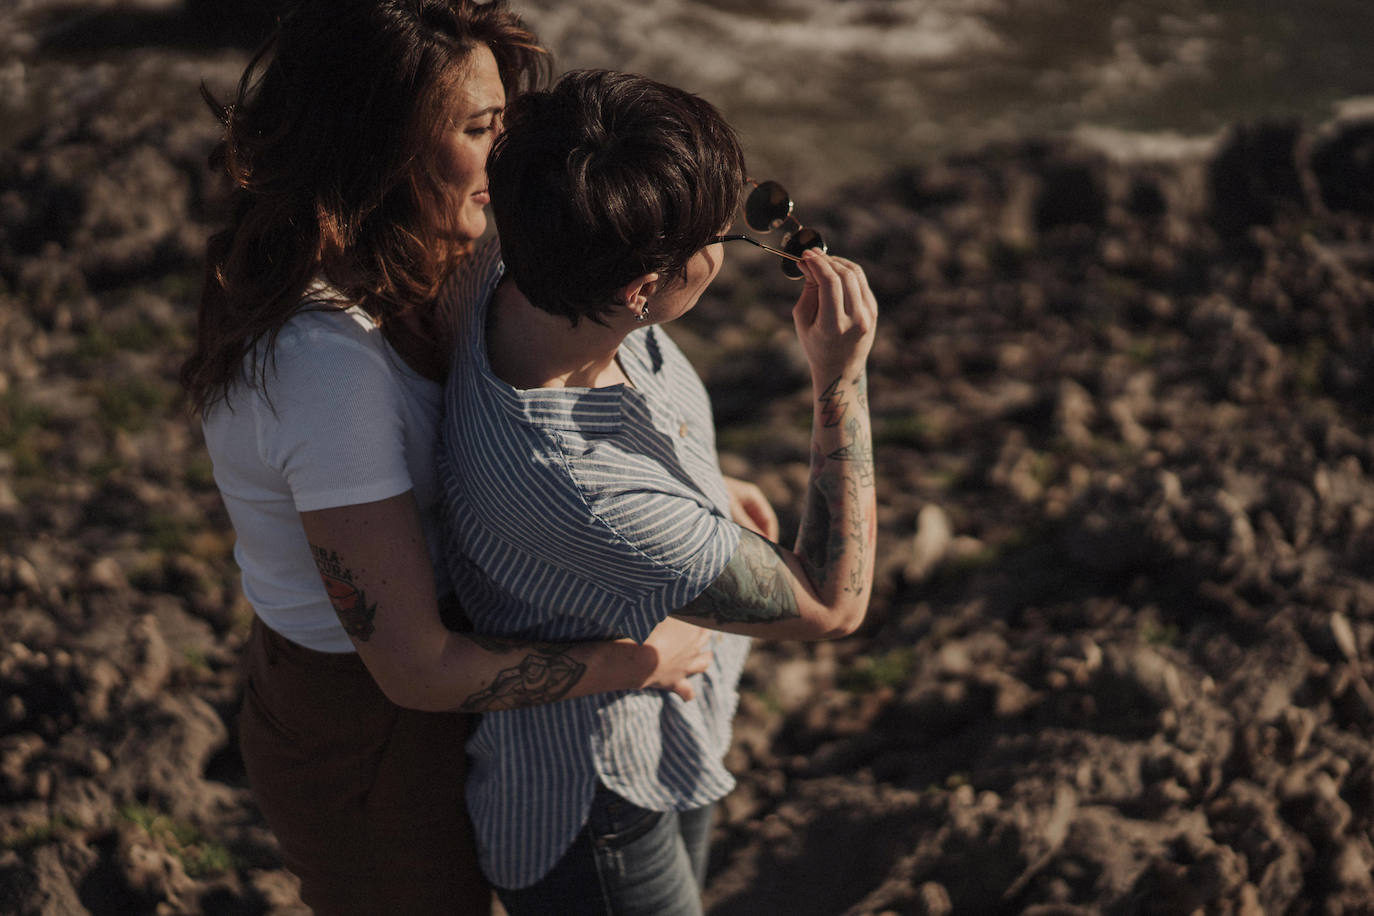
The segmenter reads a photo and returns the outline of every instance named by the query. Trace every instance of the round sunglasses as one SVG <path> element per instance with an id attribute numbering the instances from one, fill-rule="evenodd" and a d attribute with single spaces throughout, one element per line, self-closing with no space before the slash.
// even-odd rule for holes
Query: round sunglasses
<path id="1" fill-rule="evenodd" d="M 790 227 L 783 237 L 781 249 L 766 244 L 748 235 L 739 234 L 714 236 L 708 244 L 732 241 L 744 241 L 783 258 L 782 270 L 785 275 L 796 280 L 804 276 L 797 265 L 806 249 L 819 248 L 823 254 L 828 249 L 820 233 L 804 226 L 792 215 L 793 202 L 789 193 L 780 183 L 771 180 L 758 183 L 749 180 L 753 188 L 743 203 L 744 220 L 747 226 L 757 232 L 770 232 L 790 223 Z"/>

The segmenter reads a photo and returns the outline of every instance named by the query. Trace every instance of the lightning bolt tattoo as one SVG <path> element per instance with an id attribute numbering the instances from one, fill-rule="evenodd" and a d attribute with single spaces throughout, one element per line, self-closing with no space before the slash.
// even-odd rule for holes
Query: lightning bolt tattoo
<path id="1" fill-rule="evenodd" d="M 841 387 L 842 378 L 837 376 L 817 398 L 820 409 L 820 416 L 824 427 L 833 427 L 839 425 L 847 413 L 848 405 L 845 392 Z"/>

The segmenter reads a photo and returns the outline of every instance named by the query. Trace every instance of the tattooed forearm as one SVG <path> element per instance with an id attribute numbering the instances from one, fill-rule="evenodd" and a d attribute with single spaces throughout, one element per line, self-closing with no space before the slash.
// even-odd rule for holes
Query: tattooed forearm
<path id="1" fill-rule="evenodd" d="M 874 460 L 867 420 L 867 375 L 861 373 L 849 382 L 857 409 L 845 414 L 846 401 L 841 389 L 842 380 L 837 378 L 817 398 L 817 435 L 826 430 L 813 449 L 807 500 L 797 543 L 797 554 L 812 583 L 819 589 L 832 582 L 846 591 L 860 595 L 867 589 L 869 556 L 875 523 L 864 507 L 870 506 L 875 483 Z M 841 425 L 836 413 L 844 417 L 841 431 L 834 428 Z"/>
<path id="2" fill-rule="evenodd" d="M 746 529 L 742 530 L 739 547 L 721 575 L 702 594 L 678 612 L 678 616 L 698 617 L 721 623 L 764 623 L 796 618 L 799 614 L 797 602 L 777 545 Z"/>
<path id="3" fill-rule="evenodd" d="M 826 455 L 829 460 L 852 462 L 859 476 L 859 483 L 864 486 L 872 486 L 874 482 L 874 459 L 869 437 L 863 434 L 862 427 L 857 419 L 851 418 L 845 425 L 847 435 L 844 445 Z"/>
<path id="4" fill-rule="evenodd" d="M 826 579 L 833 547 L 842 546 L 842 541 L 836 545 L 832 536 L 831 499 L 830 491 L 833 487 L 833 480 L 828 478 L 824 470 L 828 462 L 826 457 L 813 450 L 810 482 L 808 487 L 807 502 L 799 532 L 797 553 L 806 572 L 817 586 L 822 585 Z"/>
<path id="5" fill-rule="evenodd" d="M 859 491 L 862 482 L 852 477 L 845 477 L 844 484 L 849 496 L 847 502 L 849 514 L 847 530 L 843 535 L 853 544 L 854 562 L 850 564 L 849 579 L 846 590 L 858 595 L 862 594 L 866 587 L 865 571 L 867 566 L 868 534 L 869 526 L 866 522 Z"/>
<path id="6" fill-rule="evenodd" d="M 843 382 L 842 377 L 837 376 L 817 398 L 819 407 L 822 424 L 826 428 L 838 426 L 845 416 L 848 409 L 846 394 L 842 386 Z"/>
<path id="7" fill-rule="evenodd" d="M 483 649 L 494 652 L 526 651 L 526 655 L 516 664 L 501 670 L 487 687 L 467 697 L 460 706 L 461 710 L 474 713 L 551 703 L 565 697 L 586 673 L 586 666 L 567 655 L 567 645 L 498 638 L 473 634 L 464 634 Z"/>
<path id="8" fill-rule="evenodd" d="M 325 586 L 330 601 L 349 636 L 361 642 L 368 642 L 375 629 L 373 621 L 378 607 L 375 602 L 369 603 L 365 594 L 354 582 L 352 571 L 344 567 L 336 552 L 311 544 L 312 554 Z"/>

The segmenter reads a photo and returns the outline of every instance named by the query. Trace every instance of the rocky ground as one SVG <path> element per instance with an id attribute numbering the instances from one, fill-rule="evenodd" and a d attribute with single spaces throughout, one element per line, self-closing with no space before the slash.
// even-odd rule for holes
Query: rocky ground
<path id="1" fill-rule="evenodd" d="M 1088 144 L 1028 141 L 899 171 L 800 205 L 805 218 L 868 268 L 884 310 L 871 380 L 881 504 L 878 584 L 869 622 L 857 637 L 819 646 L 759 646 L 751 662 L 730 763 L 741 781 L 718 820 L 707 898 L 711 914 L 1374 914 L 1374 586 L 1368 579 L 1374 542 L 1374 327 L 1374 120 L 1327 125 L 1241 124 L 1199 155 L 1164 160 L 1111 156 Z M 0 420 L 0 912 L 23 914 L 300 914 L 293 884 L 247 794 L 235 747 L 236 661 L 251 613 L 238 592 L 228 529 L 197 429 L 178 402 L 173 375 L 193 321 L 199 255 L 208 223 L 203 160 L 214 134 L 193 93 L 199 78 L 225 89 L 244 59 L 234 40 L 209 41 L 178 11 L 88 16 L 63 29 L 27 3 L 0 12 Z M 672 329 L 713 389 L 726 471 L 759 480 L 793 531 L 806 474 L 809 390 L 785 312 L 795 289 L 763 257 L 737 251 L 708 301 Z M 95 52 L 124 47 L 116 67 Z"/>

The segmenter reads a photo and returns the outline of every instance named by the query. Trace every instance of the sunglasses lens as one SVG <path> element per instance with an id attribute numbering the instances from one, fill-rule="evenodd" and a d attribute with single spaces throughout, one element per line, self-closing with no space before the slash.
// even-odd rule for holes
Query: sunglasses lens
<path id="1" fill-rule="evenodd" d="M 805 250 L 818 247 L 823 254 L 828 251 L 827 247 L 821 235 L 813 229 L 803 228 L 785 238 L 782 248 L 785 252 L 799 258 Z M 784 274 L 793 279 L 801 278 L 803 274 L 796 263 L 789 261 L 782 261 L 782 269 Z"/>
<path id="2" fill-rule="evenodd" d="M 745 220 L 750 228 L 756 231 L 765 232 L 779 227 L 791 213 L 792 203 L 790 196 L 783 186 L 774 181 L 765 181 L 757 186 L 749 195 L 744 204 Z"/>

